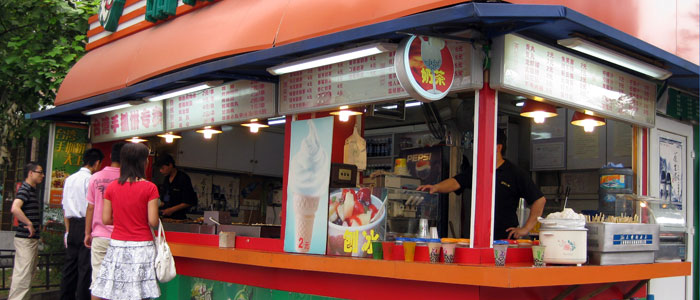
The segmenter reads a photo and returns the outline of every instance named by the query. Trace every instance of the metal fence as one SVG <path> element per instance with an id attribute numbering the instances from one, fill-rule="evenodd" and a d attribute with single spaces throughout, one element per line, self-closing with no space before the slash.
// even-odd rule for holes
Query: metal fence
<path id="1" fill-rule="evenodd" d="M 39 260 L 37 266 L 39 269 L 36 274 L 41 274 L 41 283 L 39 284 L 34 280 L 32 280 L 32 288 L 44 288 L 48 290 L 53 287 L 60 287 L 60 280 L 58 280 L 53 285 L 51 282 L 51 272 L 60 272 L 64 262 L 65 252 L 57 252 L 55 253 L 39 253 L 38 258 Z M 13 254 L 0 255 L 0 271 L 2 272 L 2 276 L 0 290 L 9 290 L 8 270 L 12 270 L 14 263 L 14 250 L 0 250 L 3 253 L 11 253 Z"/>

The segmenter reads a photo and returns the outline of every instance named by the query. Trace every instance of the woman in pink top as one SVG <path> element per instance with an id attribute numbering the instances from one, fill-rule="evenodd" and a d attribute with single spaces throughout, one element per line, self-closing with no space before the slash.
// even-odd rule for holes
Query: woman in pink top
<path id="1" fill-rule="evenodd" d="M 155 250 L 151 228 L 158 226 L 158 202 L 159 196 L 157 188 L 153 183 L 145 180 L 145 169 L 149 150 L 144 144 L 125 144 L 120 153 L 121 166 L 119 180 L 108 185 L 104 195 L 104 204 L 102 218 L 105 225 L 114 225 L 109 247 L 103 261 L 96 279 L 92 284 L 91 289 L 94 296 L 113 300 L 120 299 L 137 299 L 156 298 L 160 296 L 160 292 L 156 279 L 154 268 Z"/>

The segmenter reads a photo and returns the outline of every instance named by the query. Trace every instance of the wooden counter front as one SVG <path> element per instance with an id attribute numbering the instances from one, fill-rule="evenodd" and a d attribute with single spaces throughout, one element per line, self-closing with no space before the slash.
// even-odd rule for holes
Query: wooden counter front
<path id="1" fill-rule="evenodd" d="M 220 248 L 213 246 L 204 246 L 170 242 L 170 246 L 176 261 L 181 258 L 188 262 L 197 260 L 254 267 L 327 273 L 343 275 L 350 275 L 449 284 L 503 288 L 544 287 L 551 286 L 578 285 L 636 281 L 664 277 L 687 276 L 691 274 L 691 262 L 679 262 L 608 266 L 550 266 L 537 268 L 524 264 L 508 264 L 504 267 L 497 267 L 493 265 L 436 264 L 413 262 L 394 261 L 298 254 Z"/>

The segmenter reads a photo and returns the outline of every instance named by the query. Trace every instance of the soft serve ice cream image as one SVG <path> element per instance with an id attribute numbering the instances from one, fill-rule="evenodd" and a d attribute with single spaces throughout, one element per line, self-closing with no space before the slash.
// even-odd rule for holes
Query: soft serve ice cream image
<path id="1" fill-rule="evenodd" d="M 305 125 L 308 125 L 308 133 L 301 142 L 297 152 L 293 157 L 290 163 L 290 179 L 288 188 L 292 195 L 292 199 L 294 212 L 294 251 L 304 253 L 309 252 L 313 235 L 315 221 L 321 196 L 325 198 L 325 194 L 328 190 L 328 186 L 330 166 L 330 157 L 323 148 L 314 120 L 307 120 Z"/>

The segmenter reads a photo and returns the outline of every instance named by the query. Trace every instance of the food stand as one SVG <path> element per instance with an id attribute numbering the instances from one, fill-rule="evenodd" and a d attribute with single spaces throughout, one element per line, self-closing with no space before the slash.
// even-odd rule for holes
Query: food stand
<path id="1" fill-rule="evenodd" d="M 586 92 L 612 90 L 606 82 L 572 82 L 558 95 L 532 83 L 547 72 L 536 63 L 535 53 L 548 55 L 549 45 L 514 35 L 497 25 L 488 25 L 512 13 L 509 20 L 520 32 L 541 34 L 558 22 L 629 42 L 624 47 L 665 58 L 674 74 L 696 73 L 674 56 L 563 7 L 544 7 L 483 3 L 467 3 L 428 11 L 451 3 L 426 1 L 428 6 L 402 10 L 387 8 L 382 19 L 355 26 L 341 27 L 335 32 L 293 38 L 286 30 L 288 44 L 275 47 L 252 42 L 234 51 L 221 51 L 193 58 L 191 53 L 175 52 L 172 61 L 144 61 L 142 57 L 131 57 L 137 67 L 131 70 L 112 65 L 122 76 L 123 82 L 98 82 L 99 88 L 83 92 L 77 86 L 86 67 L 96 56 L 141 46 L 151 59 L 157 56 L 144 40 L 169 42 L 156 31 L 176 32 L 191 25 L 204 26 L 219 8 L 240 12 L 239 1 L 221 1 L 177 8 L 178 17 L 128 35 L 123 31 L 101 37 L 93 33 L 90 47 L 95 47 L 67 77 L 54 110 L 32 114 L 32 118 L 70 117 L 86 119 L 75 112 L 132 97 L 146 98 L 187 87 L 193 82 L 223 80 L 200 91 L 167 98 L 160 105 L 161 115 L 150 110 L 146 135 L 244 122 L 250 119 L 284 115 L 286 120 L 282 153 L 283 194 L 281 239 L 237 236 L 235 249 L 219 248 L 219 237 L 199 227 L 197 233 L 167 232 L 180 277 L 163 287 L 164 292 L 179 291 L 195 281 L 199 295 L 206 296 L 218 282 L 235 283 L 248 296 L 259 287 L 272 294 L 281 291 L 344 298 L 376 298 L 400 295 L 439 297 L 461 296 L 472 299 L 571 297 L 645 297 L 648 279 L 691 275 L 691 244 L 687 261 L 607 266 L 550 266 L 533 269 L 531 248 L 511 248 L 504 267 L 494 267 L 492 227 L 496 137 L 499 96 L 508 92 L 543 98 L 566 108 L 592 110 L 605 116 L 635 124 L 639 145 L 634 152 L 639 194 L 651 193 L 648 138 L 655 125 L 655 86 L 637 78 L 629 83 L 641 89 L 626 87 L 615 92 L 637 99 L 621 113 L 593 100 L 597 94 Z M 329 212 L 326 204 L 330 163 L 343 162 L 343 144 L 357 126 L 363 132 L 364 117 L 352 116 L 350 124 L 328 118 L 330 111 L 346 104 L 356 111 L 367 105 L 407 99 L 409 95 L 426 102 L 443 101 L 422 95 L 405 83 L 411 74 L 411 56 L 410 39 L 422 38 L 415 51 L 422 52 L 422 43 L 438 44 L 442 63 L 454 59 L 447 72 L 441 66 L 428 66 L 428 73 L 413 74 L 425 80 L 415 85 L 445 96 L 459 92 L 474 104 L 474 169 L 470 247 L 456 248 L 454 265 L 428 263 L 427 247 L 418 246 L 414 264 L 397 260 L 378 260 L 291 253 L 290 252 L 325 254 L 326 222 L 309 234 L 290 226 L 290 219 L 314 223 Z M 296 57 L 325 55 L 388 40 L 406 47 L 407 58 L 397 63 L 393 50 L 330 65 L 320 66 L 275 77 L 269 68 L 282 65 Z M 295 134 L 295 124 L 320 122 L 330 120 L 325 133 L 317 130 L 328 159 L 310 178 L 319 180 L 314 189 L 299 189 L 294 158 L 314 125 L 308 125 Z M 137 135 L 120 129 L 117 137 L 115 123 L 122 125 L 124 114 L 128 125 L 133 111 L 152 102 L 112 113 L 105 125 L 104 116 L 92 118 L 93 143 L 105 127 L 116 135 L 104 141 Z M 623 70 L 583 58 L 584 65 L 608 75 L 609 82 Z M 508 58 L 515 69 L 524 66 L 525 82 L 512 82 L 506 71 Z M 527 50 L 523 62 L 503 52 L 514 49 L 506 39 L 523 39 L 512 43 Z M 466 24 L 479 24 L 478 32 L 450 29 L 432 31 L 437 25 L 462 27 Z M 314 199 L 322 209 L 315 216 L 292 213 L 291 208 L 316 210 L 310 199 Z M 294 240 L 304 236 L 323 240 L 320 245 L 296 246 Z M 246 93 L 231 95 L 235 100 L 227 101 L 226 93 L 237 84 L 245 85 Z M 201 158 L 233 156 L 217 146 Z M 548 69 L 552 86 L 559 86 L 558 80 L 568 77 Z M 672 76 L 670 82 L 690 89 L 698 87 Z M 558 59 L 580 62 L 578 56 L 557 52 Z M 279 16 L 283 9 L 270 7 L 267 16 Z M 520 23 L 523 19 L 538 24 L 535 29 Z M 445 72 L 445 84 L 437 84 L 440 72 Z M 407 68 L 403 75 L 394 72 L 394 66 Z M 143 114 L 134 112 L 136 123 L 143 122 Z M 291 17 L 300 12 L 298 6 L 290 7 Z M 402 217 L 412 201 L 403 201 Z M 239 139 L 231 136 L 234 146 L 243 146 Z M 569 13 L 554 18 L 559 9 Z M 486 61 L 487 72 L 482 72 L 482 61 Z M 203 169 L 220 169 L 216 159 L 213 167 Z M 644 114 L 629 114 L 629 108 Z M 447 237 L 447 230 L 441 229 L 441 237 Z M 305 21 L 294 25 L 304 29 Z M 204 143 L 192 147 L 208 148 Z M 550 33 L 550 39 L 562 33 Z M 692 212 L 692 200 L 686 209 Z M 686 191 L 694 190 L 691 182 Z"/>

